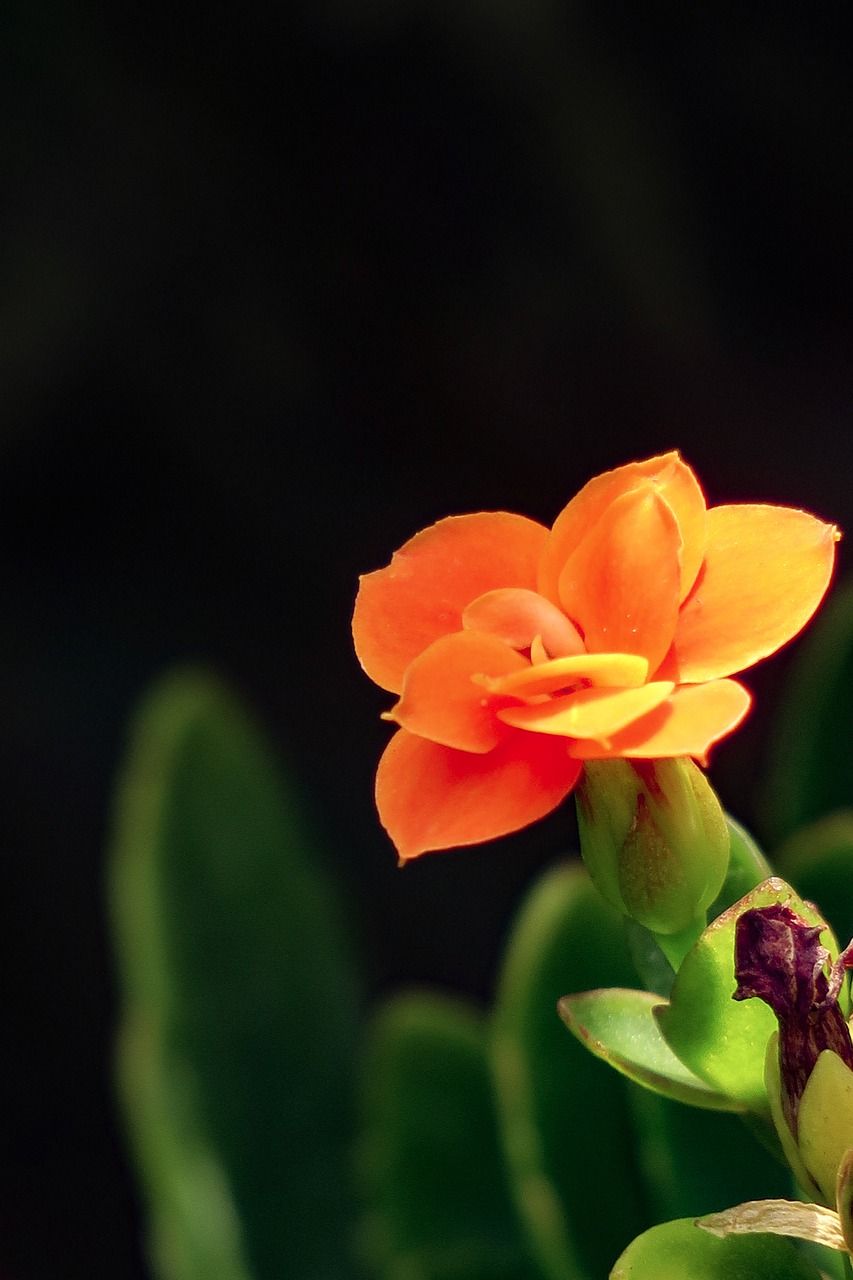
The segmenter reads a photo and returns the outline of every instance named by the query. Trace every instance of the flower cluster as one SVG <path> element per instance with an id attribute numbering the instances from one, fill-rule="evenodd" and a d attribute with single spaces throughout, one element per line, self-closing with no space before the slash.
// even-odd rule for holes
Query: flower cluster
<path id="1" fill-rule="evenodd" d="M 478 843 L 517 829 L 549 813 L 573 790 L 586 760 L 691 757 L 703 761 L 712 745 L 739 724 L 750 706 L 749 694 L 732 676 L 778 649 L 806 624 L 826 591 L 834 561 L 836 529 L 801 510 L 755 504 L 707 506 L 694 473 L 675 452 L 618 468 L 592 479 L 562 511 L 550 529 L 517 514 L 486 512 L 444 519 L 410 539 L 385 567 L 362 578 L 352 621 L 356 652 L 368 676 L 399 699 L 385 717 L 399 726 L 378 767 L 376 794 L 380 816 L 403 861 L 433 849 Z"/>

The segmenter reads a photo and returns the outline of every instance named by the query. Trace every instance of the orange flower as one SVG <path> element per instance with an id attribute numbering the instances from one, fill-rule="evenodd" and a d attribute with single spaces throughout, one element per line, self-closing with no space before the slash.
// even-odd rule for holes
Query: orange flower
<path id="1" fill-rule="evenodd" d="M 704 761 L 711 745 L 735 728 L 750 707 L 750 694 L 730 676 L 763 659 L 797 634 L 814 613 L 830 581 L 838 532 L 802 510 L 763 505 L 726 505 L 708 508 L 692 470 L 674 452 L 614 469 L 591 480 L 563 510 L 550 530 L 527 518 L 498 511 L 443 519 L 406 542 L 387 567 L 362 577 L 352 621 L 356 652 L 369 677 L 400 698 L 385 717 L 400 726 L 380 761 L 375 789 L 379 814 L 403 862 L 429 850 L 478 843 L 522 827 L 552 811 L 574 787 L 585 759 L 691 757 Z"/>

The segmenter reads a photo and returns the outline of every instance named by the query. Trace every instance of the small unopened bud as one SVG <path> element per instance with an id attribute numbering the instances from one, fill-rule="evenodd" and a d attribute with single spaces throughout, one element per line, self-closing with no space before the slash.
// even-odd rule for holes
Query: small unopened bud
<path id="1" fill-rule="evenodd" d="M 617 760 L 586 763 L 576 796 L 582 854 L 595 885 L 611 904 L 658 935 L 680 934 L 700 918 L 719 893 L 727 871 L 731 839 L 719 800 L 703 774 L 690 759 L 681 758 L 646 761 Z"/>

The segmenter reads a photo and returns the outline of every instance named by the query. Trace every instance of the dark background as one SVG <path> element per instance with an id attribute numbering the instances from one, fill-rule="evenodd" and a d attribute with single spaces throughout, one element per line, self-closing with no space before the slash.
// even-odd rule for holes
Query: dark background
<path id="1" fill-rule="evenodd" d="M 853 219 L 850 42 L 830 6 L 730 8 L 529 0 L 321 0 L 232 10 L 119 6 L 95 16 L 62 2 L 3 9 L 4 264 L 0 332 L 0 556 L 3 580 L 0 751 L 6 801 L 2 937 L 5 1060 L 0 1197 L 1 1280 L 144 1275 L 137 1204 L 112 1110 L 109 1058 L 116 1006 L 101 888 L 111 789 L 129 712 L 149 681 L 176 659 L 209 660 L 247 697 L 298 777 L 343 889 L 372 993 L 413 977 L 487 996 L 504 928 L 526 882 L 573 840 L 569 808 L 525 833 L 482 849 L 426 859 L 400 874 L 372 810 L 372 772 L 387 730 L 376 718 L 386 702 L 352 659 L 347 628 L 358 573 L 379 566 L 418 527 L 449 513 L 504 506 L 549 522 L 583 481 L 604 468 L 674 446 L 698 469 L 710 501 L 762 500 L 799 505 L 853 529 L 851 482 Z M 787 654 L 747 678 L 763 701 L 743 733 L 718 751 L 713 775 L 730 809 L 751 822 L 771 706 Z"/>

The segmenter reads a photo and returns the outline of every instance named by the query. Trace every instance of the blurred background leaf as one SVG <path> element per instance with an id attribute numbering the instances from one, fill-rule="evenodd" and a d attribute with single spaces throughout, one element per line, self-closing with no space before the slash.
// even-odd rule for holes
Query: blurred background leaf
<path id="1" fill-rule="evenodd" d="M 515 921 L 504 958 L 493 1015 L 492 1054 L 504 1148 L 519 1212 L 528 1230 L 534 1253 L 548 1280 L 585 1280 L 603 1275 L 628 1240 L 646 1225 L 643 1190 L 632 1155 L 632 1131 L 623 1079 L 574 1040 L 557 1017 L 556 1004 L 568 986 L 579 991 L 598 986 L 629 986 L 635 980 L 620 916 L 599 897 L 581 866 L 564 864 L 549 871 L 534 887 Z M 618 1205 L 618 1212 L 608 1213 L 609 1205 Z"/>
<path id="2" fill-rule="evenodd" d="M 247 1280 L 338 1280 L 347 1274 L 350 1220 L 347 1202 L 356 1006 L 353 966 L 320 856 L 267 744 L 229 692 L 203 672 L 185 671 L 165 678 L 146 697 L 134 726 L 119 785 L 111 869 L 111 898 L 125 1014 L 120 1047 L 122 1098 L 148 1203 L 156 1271 L 166 1280 Z"/>
<path id="3" fill-rule="evenodd" d="M 780 874 L 796 887 L 803 897 L 819 904 L 842 947 L 853 937 L 853 809 L 839 809 L 796 830 L 775 852 L 774 861 Z"/>
<path id="4" fill-rule="evenodd" d="M 750 1200 L 794 1195 L 791 1178 L 786 1165 L 772 1156 L 737 1116 L 699 1110 L 636 1087 L 629 1092 L 636 1137 L 635 1157 L 642 1174 L 650 1206 L 650 1220 L 657 1222 L 710 1212 Z"/>
<path id="5" fill-rule="evenodd" d="M 851 726 L 853 722 L 853 584 L 848 584 L 833 591 L 802 644 L 774 714 L 774 724 L 768 768 L 763 791 L 763 820 L 770 835 L 776 844 L 804 824 L 836 810 L 853 807 L 853 754 L 851 750 Z"/>
<path id="6" fill-rule="evenodd" d="M 405 992 L 382 1007 L 368 1028 L 362 1066 L 363 1109 L 358 1164 L 364 1199 L 364 1215 L 359 1234 L 361 1254 L 370 1274 L 380 1280 L 537 1280 L 541 1275 L 532 1260 L 509 1193 L 498 1131 L 483 1015 L 457 1001 L 434 994 Z"/>

